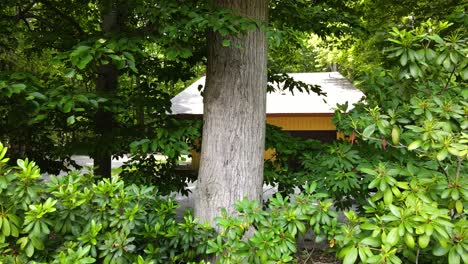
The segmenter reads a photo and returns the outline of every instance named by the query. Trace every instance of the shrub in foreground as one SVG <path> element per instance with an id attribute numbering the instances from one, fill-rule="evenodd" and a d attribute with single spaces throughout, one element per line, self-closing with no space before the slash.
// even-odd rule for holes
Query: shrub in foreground
<path id="1" fill-rule="evenodd" d="M 214 231 L 208 225 L 199 225 L 188 211 L 178 223 L 175 217 L 177 206 L 171 198 L 163 199 L 153 186 L 125 185 L 123 181 L 117 177 L 96 181 L 91 174 L 73 172 L 65 176 L 57 177 L 51 176 L 47 183 L 43 180 L 38 167 L 33 162 L 26 159 L 17 161 L 17 167 L 7 166 L 6 149 L 0 143 L 0 263 L 27 263 L 31 261 L 38 263 L 184 263 L 195 260 L 206 251 L 206 240 L 212 236 Z"/>
<path id="2" fill-rule="evenodd" d="M 375 168 L 360 169 L 371 178 L 368 188 L 375 188 L 375 193 L 367 202 L 363 213 L 345 212 L 346 223 L 339 222 L 337 213 L 332 209 L 333 201 L 328 194 L 317 192 L 317 183 L 303 185 L 303 192 L 295 196 L 285 197 L 278 193 L 269 200 L 267 209 L 254 201 L 242 200 L 236 203 L 237 215 L 232 217 L 225 210 L 217 220 L 218 234 L 208 225 L 201 225 L 188 212 L 176 222 L 176 204 L 169 198 L 161 198 L 154 187 L 148 186 L 126 185 L 117 177 L 97 181 L 89 174 L 72 173 L 61 177 L 52 177 L 46 182 L 42 181 L 38 166 L 27 160 L 17 160 L 17 167 L 8 167 L 5 148 L 0 144 L 0 263 L 204 263 L 202 259 L 212 254 L 217 256 L 217 263 L 294 263 L 297 250 L 297 236 L 311 230 L 318 241 L 327 240 L 330 246 L 346 264 L 358 262 L 367 263 L 404 263 L 417 261 L 421 263 L 459 263 L 467 261 L 468 243 L 466 212 L 464 187 L 458 198 L 451 187 L 448 191 L 437 188 L 443 185 L 443 179 L 416 166 L 398 170 L 384 163 Z M 444 198 L 447 191 L 454 203 Z"/>

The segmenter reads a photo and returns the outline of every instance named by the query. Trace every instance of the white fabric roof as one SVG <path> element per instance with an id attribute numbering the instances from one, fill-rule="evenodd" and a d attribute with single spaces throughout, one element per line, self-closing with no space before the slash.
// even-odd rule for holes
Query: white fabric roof
<path id="1" fill-rule="evenodd" d="M 287 74 L 296 80 L 309 84 L 317 85 L 321 86 L 322 91 L 328 96 L 319 96 L 312 92 L 308 95 L 306 91 L 302 93 L 294 89 L 294 95 L 288 91 L 276 91 L 271 93 L 267 93 L 267 114 L 305 113 L 333 113 L 337 103 L 342 104 L 348 101 L 349 106 L 348 110 L 365 95 L 355 87 L 338 72 L 320 72 L 316 73 L 297 73 Z M 205 77 L 202 77 L 172 99 L 172 113 L 176 114 L 203 115 L 203 99 L 197 87 L 205 84 Z"/>

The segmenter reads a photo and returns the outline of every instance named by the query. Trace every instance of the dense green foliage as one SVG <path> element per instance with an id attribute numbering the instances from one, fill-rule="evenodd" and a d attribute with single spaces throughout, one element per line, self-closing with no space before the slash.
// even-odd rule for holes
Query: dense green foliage
<path id="1" fill-rule="evenodd" d="M 198 224 L 188 211 L 183 218 L 176 222 L 176 205 L 171 198 L 162 198 L 154 186 L 126 184 L 119 178 L 96 180 L 92 174 L 75 171 L 65 176 L 57 177 L 52 176 L 44 182 L 36 163 L 26 160 L 18 160 L 15 167 L 7 166 L 6 149 L 0 144 L 0 263 L 26 263 L 33 260 L 37 263 L 92 263 L 96 261 L 104 263 L 185 263 L 196 258 L 205 252 L 207 245 L 206 240 L 214 235 L 211 227 Z"/>
<path id="2" fill-rule="evenodd" d="M 434 23 L 429 21 L 412 30 L 399 30 L 395 28 L 391 31 L 393 47 L 387 50 L 389 57 L 397 60 L 393 67 L 381 70 L 362 84 L 367 92 L 367 102 L 349 113 L 338 115 L 343 129 L 358 135 L 360 144 L 393 154 L 384 158 L 373 157 L 370 166 L 361 166 L 360 171 L 370 177 L 369 190 L 375 192 L 364 207 L 364 214 L 346 229 L 348 239 L 343 241 L 343 250 L 339 252 L 346 259 L 351 254 L 357 258 L 357 251 L 362 262 L 378 263 L 384 261 L 391 263 L 401 263 L 401 257 L 413 261 L 424 261 L 435 263 L 436 259 L 428 255 L 443 256 L 450 263 L 468 262 L 466 230 L 468 226 L 466 215 L 468 193 L 467 184 L 468 167 L 466 163 L 468 149 L 466 129 L 468 124 L 468 92 L 466 84 L 468 70 L 466 34 L 457 30 L 447 31 L 448 23 Z M 371 251 L 381 253 L 378 257 L 372 256 Z M 447 32 L 445 37 L 441 37 L 442 32 Z"/>
<path id="3" fill-rule="evenodd" d="M 467 27 L 466 4 L 448 1 L 271 1 L 269 26 L 243 17 L 230 11 L 214 9 L 205 1 L 91 1 L 13 0 L 0 2 L 0 138 L 10 149 L 11 161 L 5 158 L 6 148 L 0 145 L 0 263 L 93 263 L 181 263 L 198 262 L 209 253 L 218 255 L 220 263 L 286 263 L 295 261 L 297 235 L 310 231 L 320 240 L 328 240 L 330 247 L 344 263 L 468 263 L 468 164 L 468 94 Z M 170 98 L 203 72 L 206 52 L 205 32 L 212 29 L 224 36 L 240 34 L 257 27 L 267 29 L 270 43 L 269 78 L 273 83 L 285 83 L 284 89 L 321 93 L 319 87 L 294 82 L 281 72 L 339 70 L 352 79 L 366 95 L 365 100 L 348 112 L 348 105 L 338 106 L 334 122 L 347 136 L 346 140 L 329 144 L 292 137 L 273 127 L 267 129 L 267 148 L 275 149 L 275 155 L 265 163 L 265 183 L 278 186 L 279 192 L 264 206 L 244 200 L 238 202 L 236 216 L 225 214 L 216 220 L 218 235 L 211 227 L 199 224 L 188 212 L 182 217 L 176 217 L 177 205 L 169 198 L 160 196 L 176 191 L 184 193 L 188 182 L 196 180 L 196 174 L 175 170 L 182 156 L 189 154 L 189 149 L 199 147 L 201 122 L 176 120 L 169 116 Z M 74 172 L 44 181 L 35 162 L 16 158 L 30 157 L 49 173 L 70 170 L 72 154 L 95 155 L 100 152 L 120 156 L 131 152 L 132 162 L 123 167 L 120 178 L 99 179 L 90 173 Z M 116 87 L 108 92 L 98 91 L 98 80 L 105 65 L 112 65 L 117 72 Z M 104 135 L 95 126 L 98 112 L 111 113 L 111 129 Z M 103 18 L 113 12 L 117 14 L 119 31 L 104 30 Z M 343 213 L 348 220 L 340 223 L 333 208 L 354 210 Z M 298 189 L 301 194 L 285 197 Z"/>
<path id="4" fill-rule="evenodd" d="M 91 156 L 108 155 L 119 156 L 130 151 L 131 142 L 156 139 L 162 128 L 172 133 L 174 128 L 166 116 L 170 109 L 169 99 L 194 79 L 202 75 L 206 58 L 206 30 L 217 31 L 223 36 L 240 34 L 256 27 L 262 27 L 268 30 L 272 49 L 270 53 L 272 73 L 282 73 L 287 65 L 299 64 L 298 60 L 291 61 L 292 48 L 301 43 L 304 32 L 315 32 L 321 36 L 331 33 L 340 35 L 350 31 L 350 25 L 357 25 L 356 19 L 352 17 L 349 9 L 337 1 L 312 5 L 306 1 L 270 1 L 270 14 L 269 25 L 262 25 L 257 21 L 242 17 L 232 11 L 216 9 L 205 1 L 194 0 L 178 2 L 170 1 L 126 1 L 116 0 L 96 1 L 15 0 L 0 2 L 0 103 L 0 134 L 3 142 L 9 146 L 12 157 L 19 158 L 26 156 L 35 160 L 47 172 L 56 173 L 69 167 L 61 165 L 74 154 L 86 154 Z M 108 77 L 110 85 L 103 91 L 97 83 L 106 75 L 102 71 L 104 65 L 111 65 L 117 76 Z M 163 177 L 164 171 L 146 176 Z M 318 23 L 303 23 L 311 19 Z M 106 119 L 98 118 L 107 112 Z M 225 45 L 229 47 L 230 43 L 226 38 Z M 156 151 L 148 148 L 150 155 Z M 170 152 L 160 154 L 173 156 Z M 137 164 L 146 164 L 145 159 Z"/>
<path id="5" fill-rule="evenodd" d="M 468 69 L 466 36 L 462 30 L 449 30 L 450 23 L 429 21 L 412 30 L 393 29 L 389 41 L 394 45 L 386 50 L 389 68 L 377 68 L 367 72 L 360 84 L 366 94 L 366 100 L 348 112 L 346 105 L 340 106 L 335 118 L 340 130 L 345 131 L 349 136 L 346 142 L 339 143 L 323 148 L 317 155 L 317 150 L 304 152 L 307 144 L 301 140 L 288 138 L 284 141 L 286 148 L 277 142 L 280 152 L 286 160 L 295 159 L 302 167 L 292 170 L 278 158 L 276 172 L 282 168 L 293 173 L 283 173 L 285 178 L 291 178 L 290 187 L 297 187 L 301 181 L 317 180 L 322 189 L 328 189 L 337 207 L 353 206 L 359 210 L 346 214 L 350 223 L 341 226 L 333 240 L 339 248 L 338 257 L 343 258 L 344 263 L 354 263 L 357 259 L 364 263 L 403 263 L 407 262 L 432 263 L 463 263 L 468 261 L 467 238 L 468 223 L 466 217 L 468 202 L 467 178 L 468 172 L 467 160 L 468 90 L 466 84 Z"/>

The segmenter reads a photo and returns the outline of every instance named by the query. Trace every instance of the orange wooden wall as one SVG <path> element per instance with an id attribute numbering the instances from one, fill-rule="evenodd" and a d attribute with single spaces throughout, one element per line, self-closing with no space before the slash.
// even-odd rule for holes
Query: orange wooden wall
<path id="1" fill-rule="evenodd" d="M 331 120 L 332 116 L 331 114 L 272 114 L 267 116 L 267 123 L 273 125 L 280 127 L 286 131 L 314 131 L 331 130 L 335 130 L 336 128 Z"/>
<path id="2" fill-rule="evenodd" d="M 331 121 L 333 114 L 268 114 L 267 117 L 267 123 L 273 125 L 280 127 L 286 131 L 325 131 L 336 130 L 335 126 Z M 192 170 L 198 170 L 200 161 L 200 153 L 192 151 Z M 265 153 L 265 157 L 268 158 L 272 156 L 274 150 L 267 150 Z"/>

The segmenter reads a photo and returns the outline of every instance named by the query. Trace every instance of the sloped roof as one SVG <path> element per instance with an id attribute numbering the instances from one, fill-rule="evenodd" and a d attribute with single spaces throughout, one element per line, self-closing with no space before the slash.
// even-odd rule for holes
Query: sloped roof
<path id="1" fill-rule="evenodd" d="M 288 75 L 297 80 L 308 84 L 319 85 L 326 96 L 319 96 L 314 93 L 300 92 L 295 90 L 293 95 L 290 91 L 276 91 L 271 93 L 267 93 L 267 114 L 288 114 L 333 113 L 337 103 L 342 104 L 348 101 L 349 109 L 365 95 L 355 87 L 338 72 L 318 72 L 316 73 L 293 73 Z M 171 100 L 172 104 L 172 114 L 191 115 L 203 115 L 203 99 L 198 89 L 199 85 L 205 86 L 205 77 L 202 77 L 180 93 Z"/>

